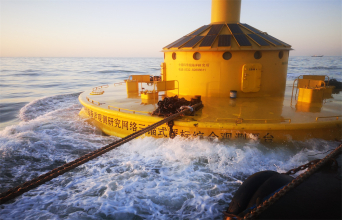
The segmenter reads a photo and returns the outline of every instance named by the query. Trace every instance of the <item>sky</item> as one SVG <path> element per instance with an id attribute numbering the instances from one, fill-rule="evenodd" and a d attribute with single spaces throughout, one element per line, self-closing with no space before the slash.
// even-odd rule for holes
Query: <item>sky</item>
<path id="1" fill-rule="evenodd" d="M 211 0 L 20 0 L 0 0 L 0 57 L 163 57 L 162 48 L 167 45 L 203 25 L 209 24 L 211 20 Z M 342 56 L 342 38 L 341 34 L 342 20 L 342 0 L 242 0 L 240 23 L 246 23 L 275 37 L 291 45 L 293 49 L 290 56 L 309 56 L 313 55 L 336 56 Z"/>

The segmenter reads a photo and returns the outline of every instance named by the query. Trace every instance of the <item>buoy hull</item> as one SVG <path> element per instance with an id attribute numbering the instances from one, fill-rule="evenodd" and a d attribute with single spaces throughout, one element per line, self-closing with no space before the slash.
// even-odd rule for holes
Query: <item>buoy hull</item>
<path id="1" fill-rule="evenodd" d="M 283 105 L 289 102 L 287 98 L 271 98 L 272 102 L 266 99 L 256 99 L 250 98 L 240 99 L 220 98 L 216 99 L 210 98 L 203 98 L 204 107 L 192 116 L 184 116 L 174 121 L 173 130 L 177 136 L 188 138 L 198 138 L 228 140 L 253 140 L 263 142 L 284 142 L 294 140 L 305 140 L 314 138 L 318 138 L 326 140 L 340 140 L 342 131 L 342 122 L 341 118 L 329 117 L 316 120 L 318 115 L 323 116 L 325 111 L 314 113 L 306 113 L 311 117 L 303 117 L 303 113 Z M 147 104 L 142 101 L 138 95 L 133 98 L 129 98 L 125 92 L 125 88 L 123 84 L 122 86 L 104 89 L 105 93 L 103 95 L 89 98 L 88 92 L 85 92 L 80 95 L 79 100 L 84 107 L 81 111 L 80 116 L 91 118 L 94 124 L 106 134 L 120 137 L 124 137 L 161 120 L 163 117 L 153 116 L 147 113 L 156 109 L 158 99 L 153 103 Z M 158 138 L 165 138 L 169 137 L 170 128 L 165 124 L 144 135 Z M 338 105 L 328 107 L 336 107 L 338 111 Z M 111 99 L 113 104 L 109 103 Z M 113 97 L 117 97 L 116 101 Z M 266 103 L 270 103 L 268 107 Z"/>

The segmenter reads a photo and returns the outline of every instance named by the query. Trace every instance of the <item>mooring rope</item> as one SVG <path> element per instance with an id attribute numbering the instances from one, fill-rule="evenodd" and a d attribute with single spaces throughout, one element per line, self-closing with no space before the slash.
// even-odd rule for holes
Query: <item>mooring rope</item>
<path id="1" fill-rule="evenodd" d="M 324 158 L 322 159 L 317 163 L 311 166 L 307 171 L 300 175 L 295 179 L 267 200 L 265 201 L 257 207 L 252 210 L 243 217 L 243 219 L 252 219 L 259 215 L 273 204 L 288 192 L 300 184 L 319 169 L 320 168 L 328 161 L 334 157 L 338 154 L 341 153 L 342 145 L 341 143 L 338 147 Z"/>
<path id="2" fill-rule="evenodd" d="M 0 205 L 28 191 L 41 185 L 50 180 L 59 176 L 101 155 L 120 146 L 125 143 L 136 138 L 153 129 L 163 124 L 175 119 L 177 117 L 190 111 L 190 108 L 185 108 L 185 109 L 164 119 L 141 130 L 129 135 L 126 137 L 112 143 L 92 152 L 85 155 L 71 162 L 67 163 L 44 174 L 30 181 L 28 181 L 20 185 L 5 192 L 0 194 Z M 200 102 L 192 106 L 192 109 L 196 109 L 202 106 L 202 102 Z"/>

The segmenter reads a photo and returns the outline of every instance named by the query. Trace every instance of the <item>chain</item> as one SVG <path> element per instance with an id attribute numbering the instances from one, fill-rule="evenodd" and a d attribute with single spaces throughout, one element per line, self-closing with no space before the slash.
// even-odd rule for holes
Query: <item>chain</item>
<path id="1" fill-rule="evenodd" d="M 167 125 L 168 125 L 170 130 L 169 131 L 169 136 L 172 140 L 175 136 L 175 132 L 173 131 L 174 121 L 172 120 L 168 122 Z"/>
<path id="2" fill-rule="evenodd" d="M 259 215 L 265 210 L 273 204 L 288 192 L 300 184 L 320 168 L 327 162 L 338 154 L 341 153 L 342 145 L 341 143 L 338 147 L 324 158 L 318 162 L 310 166 L 310 167 L 307 171 L 300 175 L 295 179 L 267 200 L 254 209 L 252 210 L 243 217 L 243 219 L 252 219 Z"/>
<path id="3" fill-rule="evenodd" d="M 281 174 L 292 175 L 296 173 L 299 171 L 307 169 L 318 163 L 320 160 L 321 159 L 316 159 L 314 160 L 313 160 L 306 164 L 300 166 L 296 168 L 292 169 L 285 173 L 283 173 Z"/>
<path id="4" fill-rule="evenodd" d="M 173 120 L 177 117 L 185 113 L 191 109 L 185 109 L 164 119 L 141 130 L 127 136 L 126 137 L 112 143 L 92 152 L 85 155 L 71 162 L 67 163 L 44 174 L 30 181 L 28 181 L 20 185 L 5 192 L 0 194 L 0 205 L 26 192 L 43 184 L 48 181 L 61 175 L 103 154 L 118 147 L 127 142 L 138 137 L 151 130 L 163 124 Z M 201 102 L 191 106 L 194 110 L 203 104 Z"/>

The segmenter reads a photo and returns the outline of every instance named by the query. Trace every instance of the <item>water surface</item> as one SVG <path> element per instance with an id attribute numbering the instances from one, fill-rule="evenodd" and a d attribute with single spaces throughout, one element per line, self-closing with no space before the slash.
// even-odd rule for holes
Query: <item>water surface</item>
<path id="1" fill-rule="evenodd" d="M 168 139 L 155 139 L 148 137 L 134 140 L 55 179 L 5 204 L 0 206 L 0 216 L 4 219 L 154 219 L 222 219 L 222 213 L 228 205 L 235 191 L 248 176 L 258 171 L 269 170 L 283 172 L 317 158 L 323 158 L 326 152 L 336 147 L 338 143 L 333 141 L 313 140 L 274 145 L 266 145 L 252 140 L 248 142 L 224 142 L 182 138 Z M 84 90 L 100 85 L 122 81 L 132 74 L 142 74 L 159 75 L 162 58 L 1 58 L 0 87 L 0 193 L 5 191 L 61 165 L 112 142 L 119 138 L 106 135 L 77 115 L 82 106 L 78 103 L 78 95 Z M 326 75 L 341 81 L 342 57 L 291 57 L 289 61 L 287 86 L 292 86 L 293 79 L 304 74 Z"/>

